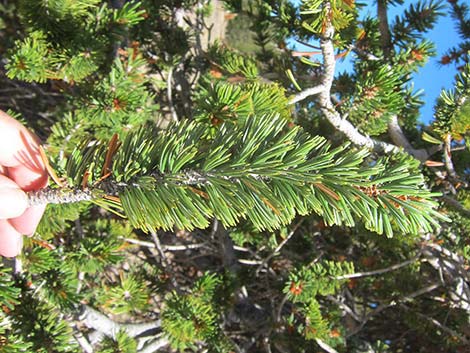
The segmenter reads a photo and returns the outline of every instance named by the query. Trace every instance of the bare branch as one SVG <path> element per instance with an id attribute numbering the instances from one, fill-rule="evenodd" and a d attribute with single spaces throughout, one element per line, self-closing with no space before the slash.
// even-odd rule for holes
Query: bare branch
<path id="1" fill-rule="evenodd" d="M 173 76 L 173 67 L 170 67 L 168 71 L 167 82 L 167 97 L 172 119 L 174 122 L 178 122 L 178 118 L 173 102 L 172 92 Z"/>
<path id="2" fill-rule="evenodd" d="M 470 209 L 465 208 L 462 204 L 453 198 L 449 196 L 445 195 L 444 194 L 441 198 L 445 203 L 454 208 L 465 216 L 470 217 Z"/>
<path id="3" fill-rule="evenodd" d="M 320 44 L 324 60 L 324 74 L 322 80 L 323 91 L 319 92 L 320 109 L 329 122 L 338 130 L 345 134 L 348 139 L 356 145 L 365 147 L 387 153 L 397 153 L 400 149 L 396 146 L 387 143 L 374 140 L 368 136 L 361 134 L 350 122 L 343 118 L 341 116 L 335 109 L 331 101 L 331 89 L 334 77 L 336 61 L 334 53 L 334 48 L 332 40 L 334 33 L 334 28 L 329 20 L 326 25 L 324 33 L 321 39 Z M 327 2 L 326 6 L 330 6 Z"/>
<path id="4" fill-rule="evenodd" d="M 278 307 L 275 314 L 275 323 L 278 324 L 281 322 L 282 311 L 288 299 L 289 295 L 290 294 L 285 294 Z"/>
<path id="5" fill-rule="evenodd" d="M 27 193 L 28 199 L 28 206 L 33 206 L 49 204 L 56 204 L 73 203 L 83 201 L 89 201 L 93 199 L 92 193 L 87 190 L 73 189 L 69 190 L 61 189 L 57 189 L 46 188 L 35 191 L 31 191 Z"/>
<path id="6" fill-rule="evenodd" d="M 196 244 L 192 244 L 170 245 L 161 245 L 162 250 L 165 251 L 183 251 L 202 248 L 208 245 L 205 243 L 198 243 Z M 121 239 L 128 243 L 137 245 L 150 248 L 154 248 L 156 247 L 155 243 L 151 242 L 143 241 L 138 239 L 134 239 L 130 238 L 120 237 L 120 239 Z"/>
<path id="7" fill-rule="evenodd" d="M 451 143 L 452 139 L 451 134 L 447 134 L 444 141 L 445 145 L 444 154 L 444 159 L 446 168 L 449 175 L 452 179 L 456 179 L 457 178 L 457 174 L 454 167 L 452 160 L 451 151 Z"/>
<path id="8" fill-rule="evenodd" d="M 161 321 L 157 320 L 152 322 L 137 324 L 123 324 L 117 323 L 110 319 L 108 317 L 87 305 L 81 305 L 81 312 L 78 319 L 83 322 L 88 327 L 96 330 L 111 338 L 116 339 L 117 333 L 121 330 L 125 330 L 130 337 L 135 337 L 147 331 L 159 328 L 161 327 Z"/>
<path id="9" fill-rule="evenodd" d="M 404 148 L 404 150 L 420 161 L 423 162 L 427 160 L 430 155 L 434 153 L 442 147 L 436 145 L 436 151 L 432 150 L 420 149 L 415 149 L 408 140 L 404 133 L 399 125 L 397 116 L 393 115 L 390 119 L 388 125 L 388 130 L 391 140 L 392 138 L 393 143 L 399 146 Z"/>
<path id="10" fill-rule="evenodd" d="M 318 345 L 324 350 L 329 353 L 339 353 L 336 350 L 327 344 L 322 340 L 318 338 L 315 339 L 315 340 Z"/>
<path id="11" fill-rule="evenodd" d="M 258 266 L 262 264 L 262 262 L 258 260 L 242 259 L 238 259 L 238 263 L 248 265 L 254 266 Z"/>
<path id="12" fill-rule="evenodd" d="M 379 24 L 380 38 L 383 52 L 386 59 L 390 56 L 392 48 L 391 38 L 388 21 L 387 10 L 387 0 L 377 0 L 377 16 L 379 20 Z"/>
<path id="13" fill-rule="evenodd" d="M 168 339 L 164 337 L 160 337 L 160 338 L 154 341 L 153 341 L 141 349 L 138 353 L 154 353 L 160 351 L 158 350 L 168 345 L 169 344 L 169 340 Z"/>
<path id="14" fill-rule="evenodd" d="M 454 306 L 466 311 L 470 313 L 470 285 L 469 287 L 470 278 L 466 266 L 466 262 L 464 258 L 452 251 L 440 245 L 432 243 L 427 243 L 422 250 L 427 262 L 441 275 L 441 282 L 444 283 L 446 281 L 452 284 L 446 287 L 448 292 Z"/>
<path id="15" fill-rule="evenodd" d="M 470 342 L 468 339 L 454 330 L 445 325 L 441 323 L 437 320 L 431 317 L 421 313 L 413 311 L 413 314 L 415 314 L 420 317 L 425 319 L 441 329 L 443 331 L 454 337 L 458 338 L 461 342 L 465 344 L 469 344 Z M 403 304 L 400 304 L 400 306 L 407 310 L 411 310 L 412 309 Z"/>
<path id="16" fill-rule="evenodd" d="M 85 353 L 94 353 L 93 347 L 83 335 L 81 332 L 77 332 L 79 333 L 74 334 L 74 337 L 77 342 Z"/>
<path id="17" fill-rule="evenodd" d="M 361 322 L 361 318 L 347 305 L 341 301 L 337 299 L 333 296 L 332 295 L 328 295 L 327 298 L 328 299 L 336 304 L 349 314 L 352 318 L 358 322 Z"/>
<path id="18" fill-rule="evenodd" d="M 348 50 L 353 51 L 359 56 L 361 56 L 365 58 L 366 60 L 371 61 L 377 61 L 381 59 L 373 54 L 361 49 L 356 45 L 352 44 L 348 46 Z"/>
<path id="19" fill-rule="evenodd" d="M 321 93 L 325 88 L 322 84 L 314 87 L 305 90 L 299 93 L 292 98 L 289 102 L 289 104 L 294 104 L 299 102 L 307 98 L 307 97 Z"/>
<path id="20" fill-rule="evenodd" d="M 297 223 L 286 237 L 276 248 L 269 256 L 265 258 L 255 272 L 255 273 L 257 277 L 259 273 L 274 256 L 281 250 L 294 234 L 296 231 L 300 226 L 304 220 L 303 218 L 302 220 Z"/>
<path id="21" fill-rule="evenodd" d="M 357 278 L 377 275 L 389 272 L 391 272 L 398 269 L 409 265 L 416 262 L 419 258 L 420 258 L 421 254 L 420 252 L 419 254 L 412 258 L 403 262 L 396 264 L 393 265 L 386 268 L 365 272 L 361 272 L 335 277 L 334 279 L 338 280 L 347 279 Z"/>
<path id="22" fill-rule="evenodd" d="M 346 337 L 348 338 L 358 333 L 366 324 L 370 319 L 386 309 L 393 307 L 400 303 L 408 302 L 417 297 L 422 295 L 433 291 L 441 286 L 441 284 L 432 284 L 409 294 L 405 296 L 398 300 L 393 300 L 387 303 L 382 304 L 372 311 L 367 314 L 362 320 L 359 326 L 352 331 L 353 332 L 348 333 Z"/>

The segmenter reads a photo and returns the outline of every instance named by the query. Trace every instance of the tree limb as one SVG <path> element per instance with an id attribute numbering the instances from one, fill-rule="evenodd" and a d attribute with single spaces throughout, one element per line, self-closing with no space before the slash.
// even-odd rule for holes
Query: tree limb
<path id="1" fill-rule="evenodd" d="M 351 332 L 346 335 L 346 339 L 358 333 L 366 324 L 371 318 L 388 308 L 393 307 L 400 303 L 408 302 L 417 297 L 430 292 L 440 287 L 442 284 L 432 284 L 411 293 L 405 296 L 398 300 L 392 300 L 388 303 L 384 303 L 380 305 L 372 311 L 367 314 L 362 320 L 359 326 Z"/>
<path id="2" fill-rule="evenodd" d="M 400 149 L 396 146 L 383 142 L 375 140 L 360 133 L 350 122 L 343 118 L 335 109 L 331 101 L 331 89 L 334 77 L 336 61 L 334 53 L 334 48 L 332 40 L 334 33 L 334 28 L 331 23 L 331 21 L 327 21 L 323 35 L 320 41 L 320 45 L 324 61 L 324 72 L 321 85 L 325 88 L 319 93 L 320 109 L 328 121 L 338 130 L 345 134 L 348 139 L 356 145 L 366 147 L 378 151 L 388 153 L 397 153 Z M 328 2 L 325 6 L 330 6 Z"/>
<path id="3" fill-rule="evenodd" d="M 390 119 L 388 125 L 388 132 L 390 137 L 395 145 L 403 147 L 405 151 L 420 161 L 424 162 L 434 153 L 442 147 L 440 146 L 436 146 L 436 151 L 434 149 L 430 150 L 424 149 L 415 149 L 404 134 L 398 122 L 398 117 L 394 114 Z"/>
<path id="4" fill-rule="evenodd" d="M 152 353 L 160 351 L 158 350 L 168 345 L 169 343 L 168 339 L 167 339 L 164 337 L 160 337 L 160 338 L 150 343 L 142 348 L 138 353 Z"/>
<path id="5" fill-rule="evenodd" d="M 365 272 L 361 272 L 335 277 L 334 279 L 338 280 L 347 279 L 357 278 L 369 276 L 377 275 L 389 272 L 391 272 L 398 269 L 409 265 L 416 262 L 416 261 L 420 258 L 421 254 L 420 252 L 419 254 L 412 258 L 403 262 L 390 266 L 386 268 Z"/>
<path id="6" fill-rule="evenodd" d="M 451 144 L 452 138 L 450 133 L 446 135 L 444 143 L 445 144 L 444 153 L 444 160 L 447 171 L 449 175 L 452 179 L 457 179 L 457 174 L 454 167 L 452 160 L 451 149 Z"/>
<path id="7" fill-rule="evenodd" d="M 415 314 L 418 316 L 427 320 L 433 324 L 438 327 L 443 331 L 452 336 L 458 338 L 461 342 L 465 344 L 469 344 L 470 342 L 468 339 L 454 330 L 445 325 L 441 323 L 437 320 L 424 314 L 417 312 L 413 311 L 413 314 Z M 400 304 L 400 306 L 409 311 L 412 309 L 410 308 L 404 304 Z"/>
<path id="8" fill-rule="evenodd" d="M 385 58 L 391 57 L 390 56 L 392 49 L 391 37 L 389 28 L 387 12 L 387 0 L 377 0 L 377 16 L 379 20 L 379 24 L 380 38 L 382 48 Z"/>
<path id="9" fill-rule="evenodd" d="M 339 353 L 335 349 L 327 344 L 322 340 L 318 338 L 315 339 L 315 340 L 318 345 L 324 350 L 329 353 Z"/>
<path id="10" fill-rule="evenodd" d="M 174 106 L 172 94 L 173 74 L 173 67 L 170 67 L 168 71 L 167 82 L 167 97 L 170 110 L 172 119 L 174 122 L 178 122 L 179 120 Z"/>
<path id="11" fill-rule="evenodd" d="M 116 339 L 117 333 L 121 330 L 125 330 L 130 337 L 135 337 L 147 331 L 159 328 L 161 327 L 161 321 L 157 320 L 152 322 L 136 324 L 121 324 L 113 321 L 103 314 L 87 305 L 81 305 L 81 312 L 78 319 L 83 322 L 88 327 L 96 330 L 111 338 Z"/>
<path id="12" fill-rule="evenodd" d="M 454 208 L 465 216 L 470 217 L 470 209 L 465 208 L 462 204 L 453 198 L 449 196 L 445 195 L 444 194 L 441 198 L 445 203 Z"/>
<path id="13" fill-rule="evenodd" d="M 321 93 L 325 88 L 322 84 L 314 87 L 305 90 L 299 93 L 292 98 L 289 102 L 289 104 L 294 104 L 299 102 L 307 98 L 307 97 Z"/>
<path id="14" fill-rule="evenodd" d="M 264 259 L 255 272 L 255 273 L 257 277 L 259 273 L 263 268 L 270 260 L 272 258 L 279 252 L 290 239 L 294 234 L 295 232 L 300 226 L 304 220 L 303 218 L 302 220 L 297 223 L 290 232 L 269 256 Z"/>

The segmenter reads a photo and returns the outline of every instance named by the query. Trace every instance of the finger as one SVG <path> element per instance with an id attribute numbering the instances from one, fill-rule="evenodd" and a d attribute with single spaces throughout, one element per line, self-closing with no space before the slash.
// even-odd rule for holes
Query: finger
<path id="1" fill-rule="evenodd" d="M 36 206 L 28 208 L 21 216 L 15 218 L 9 219 L 9 222 L 19 233 L 31 236 L 34 234 L 46 207 L 44 204 L 40 206 Z"/>
<path id="2" fill-rule="evenodd" d="M 0 220 L 0 255 L 7 257 L 13 257 L 18 255 L 21 251 L 23 241 L 22 237 L 20 233 L 14 229 L 14 227 L 5 220 Z"/>
<path id="3" fill-rule="evenodd" d="M 4 112 L 0 110 L 0 164 L 7 167 L 13 167 L 22 164 L 30 166 L 37 169 L 44 169 L 39 153 L 39 145 L 37 140 L 24 126 Z"/>
<path id="4" fill-rule="evenodd" d="M 47 184 L 47 175 L 41 173 L 43 171 L 32 170 L 25 166 L 22 165 L 8 168 L 8 176 L 15 181 L 22 190 L 27 191 L 36 190 L 45 187 Z M 45 210 L 45 206 L 29 207 L 25 212 L 18 217 L 13 218 L 9 220 L 10 224 L 19 232 L 26 235 L 33 235 Z"/>
<path id="5" fill-rule="evenodd" d="M 25 191 L 37 190 L 43 188 L 47 185 L 48 177 L 43 169 L 33 168 L 29 166 L 25 165 L 18 165 L 20 166 L 6 168 L 8 176 L 11 179 L 22 189 Z"/>
<path id="6" fill-rule="evenodd" d="M 17 217 L 23 214 L 27 207 L 27 199 L 26 195 L 14 181 L 3 175 L 0 175 L 0 219 L 7 219 Z"/>

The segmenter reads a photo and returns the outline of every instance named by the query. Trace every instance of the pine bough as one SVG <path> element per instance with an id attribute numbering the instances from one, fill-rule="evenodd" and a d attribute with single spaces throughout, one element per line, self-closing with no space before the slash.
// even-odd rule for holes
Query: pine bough
<path id="1" fill-rule="evenodd" d="M 182 229 L 206 228 L 214 216 L 226 226 L 233 226 L 246 218 L 259 230 L 271 230 L 289 223 L 296 215 L 319 214 L 327 224 L 354 226 L 358 221 L 377 233 L 392 236 L 394 232 L 415 233 L 433 230 L 444 217 L 435 210 L 437 204 L 432 198 L 438 195 L 427 190 L 413 160 L 405 157 L 374 159 L 367 150 L 353 149 L 347 144 L 334 148 L 322 137 L 313 137 L 297 126 L 293 127 L 276 115 L 266 115 L 245 120 L 239 125 L 223 123 L 212 136 L 205 125 L 187 121 L 174 124 L 164 131 L 150 126 L 128 133 L 122 142 L 86 141 L 74 150 L 65 163 L 66 185 L 30 194 L 30 204 L 73 202 L 88 200 L 115 212 L 124 213 L 134 227 L 149 231 L 159 228 L 168 229 L 175 227 Z"/>

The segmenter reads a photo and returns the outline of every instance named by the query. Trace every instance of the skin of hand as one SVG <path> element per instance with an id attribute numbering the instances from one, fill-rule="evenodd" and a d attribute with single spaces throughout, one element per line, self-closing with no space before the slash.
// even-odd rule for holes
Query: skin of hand
<path id="1" fill-rule="evenodd" d="M 43 214 L 45 206 L 28 207 L 26 192 L 43 188 L 47 185 L 48 177 L 44 164 L 40 156 L 38 139 L 27 130 L 24 126 L 4 112 L 0 110 L 0 256 L 11 257 L 18 255 L 21 251 L 23 242 L 22 238 L 23 234 L 28 235 L 33 234 Z"/>

